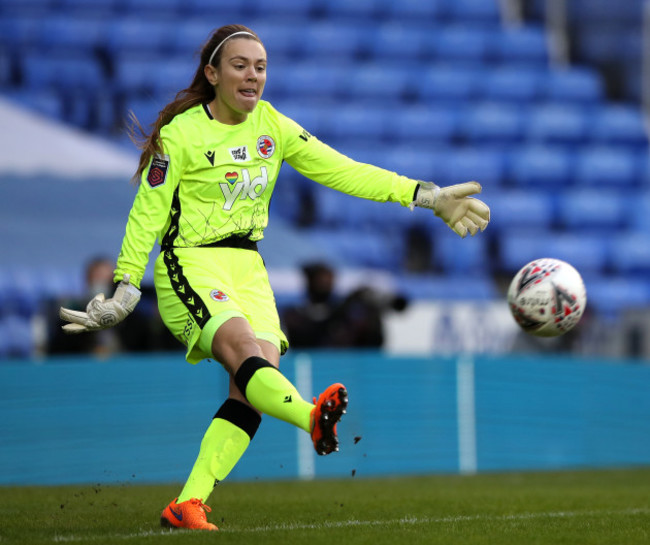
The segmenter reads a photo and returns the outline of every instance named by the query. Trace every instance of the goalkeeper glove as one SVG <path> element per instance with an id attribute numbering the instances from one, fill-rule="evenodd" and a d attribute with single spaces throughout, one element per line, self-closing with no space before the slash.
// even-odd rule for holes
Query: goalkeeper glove
<path id="1" fill-rule="evenodd" d="M 430 182 L 419 182 L 411 208 L 416 206 L 433 210 L 434 214 L 439 217 L 454 231 L 463 238 L 469 233 L 474 236 L 480 228 L 481 232 L 487 227 L 490 217 L 489 207 L 483 202 L 470 196 L 481 192 L 481 185 L 474 181 L 444 187 L 440 187 Z"/>
<path id="2" fill-rule="evenodd" d="M 64 333 L 74 334 L 105 329 L 116 325 L 125 319 L 134 309 L 141 297 L 141 292 L 134 286 L 130 284 L 130 274 L 125 274 L 122 281 L 118 285 L 112 298 L 106 300 L 103 293 L 96 295 L 88 304 L 85 312 L 72 310 L 61 307 L 59 313 L 61 319 L 70 323 L 63 326 Z"/>

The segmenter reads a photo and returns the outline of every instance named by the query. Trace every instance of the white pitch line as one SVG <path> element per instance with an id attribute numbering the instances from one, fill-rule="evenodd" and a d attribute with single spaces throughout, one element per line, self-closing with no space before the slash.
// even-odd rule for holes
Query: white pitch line
<path id="1" fill-rule="evenodd" d="M 437 518 L 429 517 L 407 517 L 396 519 L 367 521 L 361 520 L 351 520 L 335 522 L 325 522 L 318 524 L 284 524 L 263 526 L 248 528 L 233 528 L 221 529 L 220 532 L 229 534 L 308 530 L 323 530 L 337 528 L 407 525 L 444 524 L 450 523 L 482 521 L 512 521 L 545 518 L 556 519 L 611 515 L 645 515 L 650 514 L 650 508 L 635 508 L 637 509 L 611 510 L 570 511 L 527 513 L 523 513 L 508 515 L 463 515 Z M 178 531 L 166 530 L 143 530 L 143 531 L 127 534 L 117 534 L 98 536 L 55 536 L 52 541 L 56 543 L 90 541 L 111 539 L 118 540 L 128 540 L 137 538 L 154 536 L 159 537 L 179 535 Z"/>

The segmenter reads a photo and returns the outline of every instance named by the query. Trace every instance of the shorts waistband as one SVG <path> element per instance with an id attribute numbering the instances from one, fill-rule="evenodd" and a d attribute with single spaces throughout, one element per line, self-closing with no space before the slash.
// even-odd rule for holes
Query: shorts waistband
<path id="1" fill-rule="evenodd" d="M 198 246 L 198 248 L 234 248 L 258 251 L 257 241 L 253 241 L 246 237 L 233 235 L 215 242 Z M 161 246 L 161 252 L 172 248 Z"/>

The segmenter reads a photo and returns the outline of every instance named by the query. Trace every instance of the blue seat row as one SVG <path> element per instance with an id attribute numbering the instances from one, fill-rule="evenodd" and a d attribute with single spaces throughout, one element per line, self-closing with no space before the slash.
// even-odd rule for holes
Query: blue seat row
<path id="1" fill-rule="evenodd" d="M 496 1 L 474 0 L 406 0 L 396 3 L 391 0 L 362 0 L 352 3 L 341 0 L 333 0 L 326 2 L 315 0 L 278 0 L 273 3 L 273 10 L 264 5 L 247 4 L 234 2 L 219 5 L 219 14 L 224 18 L 243 17 L 252 11 L 256 16 L 267 15 L 289 17 L 317 18 L 322 17 L 336 18 L 355 17 L 378 20 L 400 18 L 406 20 L 442 20 L 457 19 L 496 23 L 499 19 L 499 8 Z M 206 16 L 214 11 L 215 6 L 212 0 L 4 0 L 0 7 L 0 14 L 23 14 L 48 15 L 62 12 L 73 16 L 81 14 L 124 15 L 148 16 L 153 12 L 160 16 Z"/>
<path id="2" fill-rule="evenodd" d="M 557 193 L 545 192 L 539 189 L 528 190 L 530 191 L 484 188 L 483 197 L 492 207 L 492 219 L 489 233 L 496 237 L 506 236 L 509 232 L 533 229 L 536 234 L 558 230 L 570 231 L 580 236 L 590 232 L 594 237 L 614 236 L 620 231 L 624 236 L 647 231 L 650 226 L 650 219 L 642 214 L 650 212 L 649 198 L 641 199 L 641 204 L 632 208 L 630 198 L 610 189 L 567 189 Z M 323 226 L 339 228 L 369 228 L 383 232 L 407 228 L 423 218 L 418 214 L 411 214 L 398 205 L 392 204 L 380 206 L 371 201 L 359 200 L 330 189 L 316 187 L 314 190 L 318 223 Z M 294 186 L 289 181 L 279 180 L 277 192 L 291 191 Z M 432 228 L 446 232 L 446 227 L 436 222 Z M 636 214 L 630 214 L 628 210 L 636 210 Z"/>
<path id="3" fill-rule="evenodd" d="M 247 18 L 246 22 L 264 41 L 270 60 L 338 56 L 333 59 L 362 57 L 386 59 L 437 59 L 453 62 L 463 61 L 531 64 L 545 67 L 549 58 L 543 29 L 538 25 L 505 30 L 496 24 L 490 25 L 459 23 L 441 25 L 425 21 L 415 23 L 394 21 L 371 25 L 370 21 L 340 22 L 327 19 L 306 24 L 284 19 L 274 20 L 266 16 L 260 19 Z M 45 47 L 51 53 L 102 49 L 110 55 L 131 54 L 165 56 L 178 54 L 189 58 L 209 36 L 216 26 L 204 17 L 184 20 L 149 17 L 84 18 L 56 15 L 43 20 L 38 17 L 0 17 L 0 42 L 12 50 L 29 50 L 41 53 Z"/>
<path id="4" fill-rule="evenodd" d="M 529 261 L 541 257 L 554 257 L 568 261 L 584 274 L 595 273 L 614 273 L 623 277 L 647 277 L 650 272 L 650 235 L 644 231 L 622 232 L 605 237 L 601 234 L 585 232 L 564 232 L 556 233 L 542 230 L 513 233 L 503 233 L 499 240 L 500 248 L 499 262 L 503 270 L 514 272 Z"/>

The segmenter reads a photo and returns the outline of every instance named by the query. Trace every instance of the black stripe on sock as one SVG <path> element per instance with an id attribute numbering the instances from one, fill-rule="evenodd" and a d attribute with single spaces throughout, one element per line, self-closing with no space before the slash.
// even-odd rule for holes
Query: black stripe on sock
<path id="1" fill-rule="evenodd" d="M 234 376 L 234 380 L 241 393 L 246 397 L 246 388 L 248 383 L 257 370 L 266 367 L 270 367 L 275 369 L 266 359 L 259 357 L 253 356 L 244 361 Z"/>
<path id="2" fill-rule="evenodd" d="M 252 440 L 261 423 L 261 416 L 253 409 L 249 406 L 235 399 L 228 398 L 215 414 L 214 418 L 219 418 L 230 422 L 247 433 Z"/>

